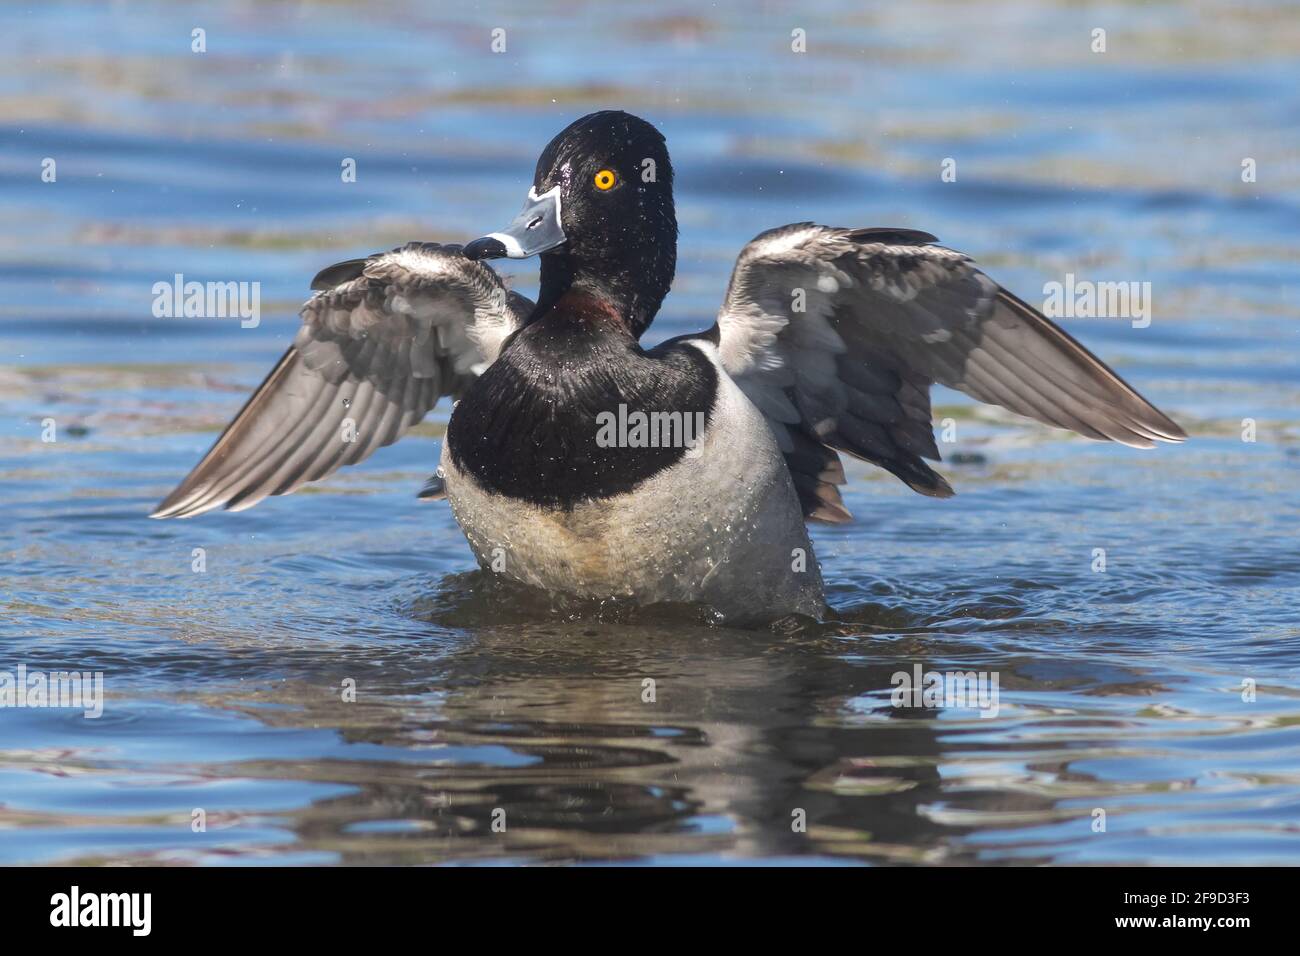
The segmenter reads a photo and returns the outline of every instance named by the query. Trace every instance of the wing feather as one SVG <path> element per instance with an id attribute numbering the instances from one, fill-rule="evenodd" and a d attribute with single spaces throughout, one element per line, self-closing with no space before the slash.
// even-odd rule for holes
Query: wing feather
<path id="1" fill-rule="evenodd" d="M 803 222 L 762 233 L 741 252 L 718 319 L 719 349 L 725 369 L 771 422 L 810 520 L 844 520 L 820 496 L 808 444 L 851 454 L 887 469 L 921 493 L 947 497 L 952 489 L 923 459 L 940 459 L 931 424 L 930 387 L 937 382 L 1025 416 L 1090 437 L 1145 448 L 1186 439 L 1186 433 L 1060 327 L 981 273 L 966 255 L 940 246 L 930 234 L 898 229 L 843 230 Z"/>
<path id="2" fill-rule="evenodd" d="M 412 243 L 389 252 L 343 262 L 321 271 L 311 285 L 316 292 L 302 309 L 303 325 L 290 348 L 199 463 L 153 513 L 153 517 L 188 517 L 221 507 L 242 511 L 270 495 L 285 494 L 366 457 L 397 439 L 425 416 L 443 394 L 458 394 L 497 355 L 506 337 L 522 323 L 533 303 L 509 290 L 487 265 L 465 259 L 458 246 Z"/>

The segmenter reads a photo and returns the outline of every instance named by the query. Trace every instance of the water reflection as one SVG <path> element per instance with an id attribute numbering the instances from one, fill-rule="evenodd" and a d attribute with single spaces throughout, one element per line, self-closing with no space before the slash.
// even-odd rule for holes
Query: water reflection
<path id="1" fill-rule="evenodd" d="M 740 631 L 698 623 L 689 609 L 630 611 L 555 601 L 474 572 L 442 581 L 435 594 L 410 601 L 407 612 L 437 630 L 450 627 L 461 636 L 405 668 L 356 652 L 334 654 L 311 672 L 248 695 L 223 687 L 195 699 L 217 710 L 235 710 L 281 732 L 326 726 L 346 744 L 325 759 L 237 759 L 202 772 L 241 779 L 290 780 L 335 785 L 339 792 L 283 817 L 294 851 L 362 864 L 500 860 L 622 860 L 686 856 L 843 858 L 881 862 L 957 862 L 996 858 L 1049 862 L 1070 842 L 1086 847 L 1095 804 L 1120 814 L 1145 795 L 1203 787 L 1198 775 L 1126 784 L 1090 769 L 1145 739 L 1159 749 L 1270 725 L 1160 710 L 1138 717 L 1106 717 L 1106 701 L 1168 691 L 1135 668 L 1085 666 L 1026 657 L 1000 663 L 1010 721 L 985 722 L 973 714 L 890 707 L 891 676 L 914 661 L 975 660 L 989 648 L 932 630 L 922 619 L 900 629 L 898 608 L 864 604 L 839 623 Z M 1069 706 L 1019 701 L 1021 687 L 1064 698 Z M 1102 705 L 1087 714 L 1072 695 L 1101 694 Z M 350 675 L 356 682 L 356 703 L 343 702 L 341 688 Z M 514 622 L 490 621 L 492 607 L 510 607 Z M 894 638 L 872 640 L 865 631 L 885 627 Z M 998 615 L 995 606 L 969 610 Z"/>
<path id="2" fill-rule="evenodd" d="M 429 672 L 408 674 L 396 685 L 388 671 L 360 681 L 355 706 L 327 697 L 319 686 L 277 687 L 276 700 L 291 709 L 247 712 L 276 726 L 335 726 L 348 742 L 403 749 L 407 759 L 310 767 L 312 778 L 348 783 L 357 791 L 318 802 L 295 820 L 294 831 L 305 849 L 338 852 L 349 862 L 419 862 L 506 857 L 609 860 L 687 853 L 781 856 L 815 852 L 923 853 L 943 832 L 915 811 L 937 782 L 938 745 L 926 719 L 874 720 L 860 727 L 832 727 L 849 701 L 889 685 L 890 664 L 857 665 L 828 653 L 843 631 L 806 624 L 798 630 L 740 632 L 695 624 L 689 616 L 640 611 L 640 621 L 581 618 L 572 607 L 539 624 L 535 606 L 514 600 L 515 611 L 535 622 L 477 627 Z M 491 580 L 444 582 L 437 600 L 411 610 L 436 625 L 458 622 L 508 598 Z M 875 806 L 837 814 L 846 793 Z M 850 820 L 864 810 L 873 816 L 872 833 L 858 832 Z M 263 768 L 237 767 L 279 778 L 293 769 L 279 763 Z M 449 601 L 446 594 L 476 594 L 476 598 Z"/>

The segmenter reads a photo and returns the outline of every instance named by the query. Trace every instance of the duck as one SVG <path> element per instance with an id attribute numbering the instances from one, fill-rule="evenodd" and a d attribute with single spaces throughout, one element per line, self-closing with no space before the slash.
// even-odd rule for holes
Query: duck
<path id="1" fill-rule="evenodd" d="M 678 234 L 667 140 L 653 124 L 625 111 L 603 110 L 576 119 L 542 150 L 523 209 L 507 227 L 462 245 L 419 242 L 331 266 L 316 275 L 293 343 L 203 458 L 151 514 L 154 518 L 186 518 L 220 509 L 240 511 L 359 462 L 411 430 L 446 396 L 453 400 L 436 472 L 419 496 L 447 502 L 481 568 L 534 588 L 581 598 L 705 606 L 723 622 L 826 616 L 825 589 L 807 525 L 852 521 L 843 499 L 843 454 L 886 470 L 922 496 L 949 498 L 954 489 L 929 463 L 941 461 L 932 426 L 931 387 L 939 383 L 1022 416 L 1094 439 L 1147 449 L 1188 435 L 1069 334 L 929 233 L 904 227 L 843 228 L 802 222 L 763 231 L 741 250 L 712 328 L 646 347 L 641 344 L 674 280 Z M 536 302 L 507 287 L 489 261 L 538 256 L 541 263 Z"/>

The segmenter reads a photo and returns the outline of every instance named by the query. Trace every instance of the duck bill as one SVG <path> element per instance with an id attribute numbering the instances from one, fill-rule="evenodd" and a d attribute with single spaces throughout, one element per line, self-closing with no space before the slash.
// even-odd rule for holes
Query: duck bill
<path id="1" fill-rule="evenodd" d="M 472 260 L 491 259 L 506 257 L 520 259 L 539 254 L 555 248 L 565 242 L 566 238 L 561 223 L 561 211 L 560 186 L 559 185 L 538 196 L 535 186 L 530 189 L 528 199 L 520 213 L 504 231 L 491 233 L 466 245 L 463 251 L 465 256 Z"/>

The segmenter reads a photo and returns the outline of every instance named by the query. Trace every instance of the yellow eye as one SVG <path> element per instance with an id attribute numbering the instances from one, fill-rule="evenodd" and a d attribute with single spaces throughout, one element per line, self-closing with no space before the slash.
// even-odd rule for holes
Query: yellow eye
<path id="1" fill-rule="evenodd" d="M 607 191 L 611 189 L 616 185 L 617 179 L 616 174 L 611 170 L 607 169 L 603 169 L 596 173 L 593 181 L 596 188 L 601 191 Z"/>

